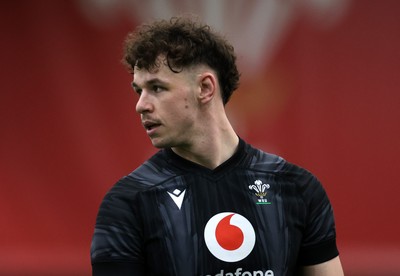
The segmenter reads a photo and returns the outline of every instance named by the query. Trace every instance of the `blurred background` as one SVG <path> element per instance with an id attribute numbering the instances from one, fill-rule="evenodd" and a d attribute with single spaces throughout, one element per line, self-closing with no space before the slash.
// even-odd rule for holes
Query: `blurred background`
<path id="1" fill-rule="evenodd" d="M 237 51 L 242 78 L 241 85 L 228 105 L 228 113 L 239 134 L 250 143 L 309 169 L 322 181 L 331 199 L 336 216 L 338 243 L 346 275 L 400 275 L 399 169 L 400 165 L 400 0 L 295 0 L 241 1 L 237 0 L 211 1 L 60 0 L 22 1 L 0 1 L 0 221 L 0 275 L 91 275 L 89 250 L 97 210 L 103 196 L 120 177 L 129 173 L 155 152 L 143 130 L 135 110 L 136 97 L 130 87 L 131 77 L 120 63 L 124 37 L 137 25 L 152 18 L 165 18 L 184 12 L 194 12 L 231 40 Z"/>

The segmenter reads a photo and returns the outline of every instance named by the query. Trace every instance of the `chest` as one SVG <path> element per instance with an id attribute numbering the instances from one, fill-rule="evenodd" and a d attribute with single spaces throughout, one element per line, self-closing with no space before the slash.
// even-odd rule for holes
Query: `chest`
<path id="1" fill-rule="evenodd" d="M 162 252 L 166 262 L 173 265 L 175 275 L 215 275 L 221 270 L 234 272 L 238 269 L 249 271 L 262 271 L 263 275 L 269 271 L 275 272 L 294 267 L 302 236 L 302 227 L 305 214 L 305 210 L 301 199 L 296 191 L 296 186 L 272 174 L 252 172 L 235 172 L 228 175 L 216 177 L 197 175 L 187 175 L 173 178 L 145 193 L 141 198 L 143 208 L 143 232 L 148 260 L 160 264 L 160 259 L 156 260 L 152 252 Z"/>

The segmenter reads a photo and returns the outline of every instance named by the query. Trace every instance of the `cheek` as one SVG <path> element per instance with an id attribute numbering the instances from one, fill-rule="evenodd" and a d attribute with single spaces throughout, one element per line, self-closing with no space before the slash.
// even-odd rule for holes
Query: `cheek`
<path id="1" fill-rule="evenodd" d="M 184 125 L 183 124 L 187 126 L 190 125 L 192 125 L 194 120 L 195 120 L 195 114 L 193 104 L 192 106 L 190 102 L 185 101 L 183 105 L 177 105 L 173 107 L 171 114 L 174 114 L 171 116 L 175 116 L 176 120 L 180 121 L 181 124 Z"/>
<path id="2" fill-rule="evenodd" d="M 196 107 L 193 99 L 186 95 L 180 99 L 175 98 L 175 100 L 171 101 L 168 103 L 168 107 L 164 111 L 164 115 L 169 118 L 169 121 L 180 122 L 180 124 L 185 124 L 186 126 L 189 124 L 193 124 L 193 121 L 195 117 L 196 111 Z"/>

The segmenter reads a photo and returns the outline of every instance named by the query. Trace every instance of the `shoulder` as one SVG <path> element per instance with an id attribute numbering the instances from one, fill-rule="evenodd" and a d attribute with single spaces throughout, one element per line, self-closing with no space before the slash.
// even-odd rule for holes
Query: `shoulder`
<path id="1" fill-rule="evenodd" d="M 112 188 L 108 193 L 120 193 L 125 194 L 131 196 L 134 194 L 150 189 L 155 186 L 176 175 L 177 173 L 175 167 L 171 166 L 169 161 L 164 151 L 165 150 L 161 150 L 150 158 L 130 173 L 119 180 Z"/>
<path id="2" fill-rule="evenodd" d="M 169 178 L 173 177 L 178 174 L 177 167 L 172 166 L 170 158 L 168 158 L 167 150 L 161 150 L 158 152 L 136 169 L 123 179 L 127 184 L 134 184 L 140 189 L 144 189 L 149 188 L 162 182 Z"/>
<path id="3" fill-rule="evenodd" d="M 141 262 L 142 258 L 141 253 L 141 245 L 140 240 L 142 235 L 143 205 L 142 195 L 148 191 L 162 183 L 172 175 L 172 169 L 169 168 L 168 161 L 161 150 L 128 175 L 123 177 L 116 182 L 106 194 L 103 199 L 97 214 L 95 230 L 93 237 L 91 249 L 92 259 L 92 263 L 115 261 L 126 261 Z"/>
<path id="4" fill-rule="evenodd" d="M 248 165 L 251 169 L 255 170 L 275 172 L 276 173 L 281 171 L 286 164 L 286 160 L 279 156 L 271 153 L 268 153 L 260 149 L 256 148 L 251 145 L 246 143 L 244 146 L 244 150 L 248 158 Z"/>
<path id="5" fill-rule="evenodd" d="M 310 179 L 316 179 L 314 175 L 311 172 L 304 168 L 288 161 L 282 157 L 271 153 L 266 152 L 260 149 L 254 147 L 246 143 L 245 150 L 249 158 L 249 165 L 252 170 L 258 170 L 273 173 L 288 179 L 298 180 L 303 179 L 305 180 Z"/>
<path id="6" fill-rule="evenodd" d="M 116 210 L 124 210 L 128 213 L 132 214 L 135 213 L 133 209 L 136 204 L 132 204 L 137 201 L 141 194 L 161 184 L 176 174 L 174 167 L 169 165 L 169 163 L 162 149 L 129 174 L 119 179 L 111 188 L 104 197 L 99 210 L 99 214 L 107 214 L 110 212 L 109 216 L 114 216 L 113 212 Z"/>
<path id="7" fill-rule="evenodd" d="M 254 171 L 258 171 L 272 175 L 286 188 L 295 190 L 297 194 L 310 199 L 312 197 L 316 195 L 315 192 L 319 191 L 321 197 L 324 192 L 324 190 L 321 183 L 315 175 L 308 170 L 296 164 L 290 162 L 280 156 L 263 151 L 246 143 L 245 150 L 248 157 L 247 168 Z"/>

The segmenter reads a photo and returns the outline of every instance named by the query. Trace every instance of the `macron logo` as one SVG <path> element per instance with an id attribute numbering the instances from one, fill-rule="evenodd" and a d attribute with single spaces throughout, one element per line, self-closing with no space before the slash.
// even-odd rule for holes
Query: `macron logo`
<path id="1" fill-rule="evenodd" d="M 179 189 L 175 189 L 172 193 L 170 192 L 168 192 L 169 195 L 177 206 L 179 210 L 181 208 L 183 201 L 185 193 L 185 190 L 181 191 Z"/>

